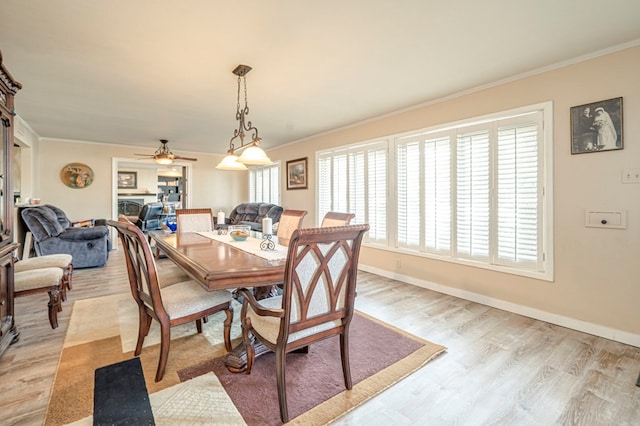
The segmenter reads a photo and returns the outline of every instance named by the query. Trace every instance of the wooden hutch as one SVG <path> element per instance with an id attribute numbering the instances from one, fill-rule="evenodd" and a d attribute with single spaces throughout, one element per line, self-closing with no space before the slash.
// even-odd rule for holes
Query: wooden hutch
<path id="1" fill-rule="evenodd" d="M 14 106 L 14 96 L 21 86 L 9 73 L 2 61 L 2 55 L 0 51 L 0 117 L 2 132 L 0 143 L 0 255 L 0 354 L 2 354 L 10 344 L 18 340 L 19 334 L 15 327 L 14 312 L 14 280 L 13 253 L 19 244 L 13 242 L 13 211 L 14 207 L 13 186 L 13 164 Z"/>

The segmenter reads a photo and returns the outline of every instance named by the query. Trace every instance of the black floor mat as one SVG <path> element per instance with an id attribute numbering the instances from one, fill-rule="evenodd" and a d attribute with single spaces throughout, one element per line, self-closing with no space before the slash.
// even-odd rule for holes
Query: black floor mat
<path id="1" fill-rule="evenodd" d="M 93 425 L 155 425 L 140 360 L 137 357 L 129 360 L 96 369 L 94 383 L 94 406 Z"/>

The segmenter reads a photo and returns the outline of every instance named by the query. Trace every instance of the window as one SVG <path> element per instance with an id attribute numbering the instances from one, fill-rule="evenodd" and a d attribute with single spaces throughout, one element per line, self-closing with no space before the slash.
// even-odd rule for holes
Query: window
<path id="1" fill-rule="evenodd" d="M 552 107 L 550 102 L 390 137 L 386 140 L 343 147 L 320 152 L 317 156 L 319 221 L 330 210 L 354 212 L 356 223 L 369 223 L 371 227 L 366 243 L 383 244 L 387 249 L 548 280 L 553 280 L 552 240 Z"/>
<path id="2" fill-rule="evenodd" d="M 367 223 L 371 226 L 367 236 L 367 242 L 387 243 L 387 186 L 388 146 L 387 141 L 362 144 L 339 149 L 320 152 L 317 157 L 318 183 L 318 222 L 330 211 L 349 212 L 356 214 L 351 223 Z"/>
<path id="3" fill-rule="evenodd" d="M 549 267 L 545 263 L 545 244 L 552 240 L 542 232 L 545 216 L 544 208 L 550 205 L 550 198 L 545 199 L 545 177 L 549 169 L 545 167 L 545 145 L 544 120 L 545 108 L 539 107 L 524 111 L 519 111 L 477 123 L 462 123 L 440 131 L 429 131 L 397 138 L 395 142 L 397 159 L 396 176 L 397 202 L 397 248 L 451 258 L 455 260 L 509 271 L 548 279 L 550 275 Z"/>
<path id="4" fill-rule="evenodd" d="M 280 205 L 280 162 L 276 162 L 267 166 L 253 166 L 249 168 L 249 202 L 262 202 Z"/>

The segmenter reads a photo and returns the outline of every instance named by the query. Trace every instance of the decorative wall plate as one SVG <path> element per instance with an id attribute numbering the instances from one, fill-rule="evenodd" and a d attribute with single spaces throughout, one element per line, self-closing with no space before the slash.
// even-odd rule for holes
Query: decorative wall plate
<path id="1" fill-rule="evenodd" d="M 91 185 L 94 179 L 94 172 L 88 165 L 81 163 L 70 163 L 63 167 L 60 173 L 60 177 L 63 183 L 70 188 L 79 189 L 85 188 Z"/>

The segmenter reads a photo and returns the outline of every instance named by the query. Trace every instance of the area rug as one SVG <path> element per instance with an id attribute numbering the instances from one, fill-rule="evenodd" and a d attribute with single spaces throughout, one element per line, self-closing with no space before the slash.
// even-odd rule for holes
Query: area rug
<path id="1" fill-rule="evenodd" d="M 159 354 L 159 329 L 154 321 L 140 357 L 156 424 L 240 424 L 257 425 L 280 424 L 272 353 L 257 358 L 251 375 L 229 373 L 223 365 L 224 347 L 222 340 L 223 312 L 210 317 L 203 327 L 203 334 L 196 334 L 194 323 L 173 328 L 169 358 L 163 381 L 153 382 Z M 288 354 L 287 359 L 287 386 L 291 424 L 326 424 L 361 404 L 418 369 L 444 351 L 444 347 L 416 338 L 357 312 L 351 331 L 351 364 L 354 386 L 351 391 L 345 391 L 339 359 L 338 340 L 334 338 L 312 345 L 309 354 Z M 45 425 L 92 424 L 94 370 L 98 368 L 132 358 L 137 335 L 137 308 L 129 294 L 75 301 L 48 407 Z M 234 303 L 235 316 L 232 329 L 233 345 L 240 342 L 239 305 Z M 315 372 L 308 367 L 318 367 Z"/>

